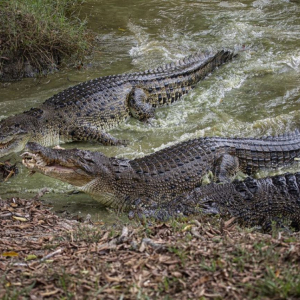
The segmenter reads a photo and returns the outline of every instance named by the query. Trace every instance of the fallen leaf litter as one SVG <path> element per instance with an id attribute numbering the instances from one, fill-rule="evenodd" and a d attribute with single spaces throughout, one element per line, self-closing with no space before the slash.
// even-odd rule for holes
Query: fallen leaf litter
<path id="1" fill-rule="evenodd" d="M 89 218 L 85 223 L 61 218 L 38 199 L 46 191 L 42 191 L 38 196 L 30 200 L 15 198 L 0 201 L 0 298 L 20 295 L 25 298 L 38 299 L 44 298 L 59 299 L 72 295 L 73 299 L 99 298 L 112 299 L 120 298 L 131 299 L 139 297 L 162 298 L 166 297 L 186 299 L 205 298 L 239 299 L 248 297 L 249 293 L 254 297 L 276 295 L 286 296 L 283 291 L 262 288 L 265 282 L 272 279 L 279 287 L 293 278 L 295 286 L 288 291 L 288 296 L 299 296 L 300 279 L 299 275 L 300 249 L 300 234 L 280 232 L 272 235 L 262 233 L 249 229 L 240 228 L 232 219 L 223 221 L 215 217 L 201 216 L 192 219 L 174 220 L 167 223 L 155 223 L 142 225 L 134 222 L 106 225 L 101 222 L 92 222 Z"/>

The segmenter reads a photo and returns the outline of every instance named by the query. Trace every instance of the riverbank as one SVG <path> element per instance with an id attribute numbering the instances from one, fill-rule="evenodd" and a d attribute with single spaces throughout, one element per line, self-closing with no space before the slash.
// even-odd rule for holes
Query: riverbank
<path id="1" fill-rule="evenodd" d="M 87 30 L 85 26 L 85 22 L 78 19 L 78 13 L 81 0 L 72 1 L 68 0 L 61 0 L 57 1 L 51 0 L 40 1 L 32 0 L 6 0 L 1 2 L 0 8 L 0 81 L 9 81 L 16 80 L 26 77 L 34 77 L 52 72 L 66 65 L 80 65 L 85 55 L 91 48 L 91 35 Z"/>
<path id="2" fill-rule="evenodd" d="M 88 218 L 84 220 L 68 220 L 55 215 L 49 207 L 39 200 L 41 194 L 30 200 L 14 198 L 7 200 L 0 200 L 0 221 L 1 227 L 0 238 L 0 299 L 49 298 L 54 299 L 84 299 L 88 298 L 115 299 L 176 299 L 251 299 L 258 298 L 271 299 L 296 298 L 300 296 L 300 233 L 275 232 L 271 235 L 260 233 L 251 229 L 244 229 L 234 224 L 233 220 L 221 220 L 215 217 L 201 216 L 191 219 L 146 225 L 135 223 L 125 224 L 121 222 L 109 226 L 100 221 L 93 222 Z"/>

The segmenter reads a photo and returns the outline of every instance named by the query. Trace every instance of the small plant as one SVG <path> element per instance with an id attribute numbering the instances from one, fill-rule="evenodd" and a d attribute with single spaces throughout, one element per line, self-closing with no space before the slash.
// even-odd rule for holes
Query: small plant
<path id="1" fill-rule="evenodd" d="M 82 60 L 84 55 L 88 50 L 90 46 L 89 39 L 85 26 L 85 22 L 80 21 L 72 15 L 74 8 L 81 0 L 72 1 L 68 0 L 10 0 L 1 1 L 0 8 L 0 72 L 4 73 L 9 65 L 13 65 L 15 69 L 42 72 L 43 70 L 56 68 L 61 65 L 63 60 L 70 61 Z"/>
<path id="2" fill-rule="evenodd" d="M 72 279 L 70 275 L 65 272 L 65 270 L 63 270 L 62 274 L 57 274 L 58 286 L 60 286 L 63 290 L 66 296 L 66 299 L 74 299 L 74 295 L 71 293 L 70 292 L 69 285 L 73 285 L 74 283 L 74 279 Z"/>
<path id="3" fill-rule="evenodd" d="M 6 293 L 2 299 L 3 300 L 17 300 L 21 298 L 19 297 L 24 297 L 25 295 L 29 296 L 30 292 L 34 287 L 35 285 L 35 281 L 34 283 L 28 286 L 18 290 L 13 288 L 14 287 L 6 286 Z"/>
<path id="4" fill-rule="evenodd" d="M 210 264 L 208 263 L 206 263 L 206 262 L 203 258 L 202 263 L 200 263 L 200 267 L 204 269 L 203 270 L 209 271 L 211 272 L 215 272 L 217 268 L 217 264 L 215 260 L 211 260 Z"/>
<path id="5" fill-rule="evenodd" d="M 181 261 L 181 262 L 184 267 L 184 263 L 187 257 L 186 253 L 185 253 L 184 249 L 176 247 L 169 247 L 168 250 L 170 252 L 176 254 Z"/>
<path id="6" fill-rule="evenodd" d="M 280 275 L 280 268 L 274 272 L 271 268 L 267 268 L 266 276 L 258 281 L 257 287 L 258 293 L 262 296 L 268 296 L 270 297 L 275 296 L 280 298 L 285 299 L 289 297 L 293 297 L 298 298 L 300 295 L 300 279 L 299 274 L 295 275 L 290 273 L 288 267 L 281 271 L 284 273 Z"/>

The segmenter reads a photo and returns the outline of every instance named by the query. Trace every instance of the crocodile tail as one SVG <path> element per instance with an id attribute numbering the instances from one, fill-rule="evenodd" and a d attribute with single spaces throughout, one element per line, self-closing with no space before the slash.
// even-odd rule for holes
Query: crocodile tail
<path id="1" fill-rule="evenodd" d="M 232 187 L 229 197 L 224 197 L 224 194 L 219 196 L 217 200 L 217 205 L 223 213 L 228 213 L 237 218 L 242 223 L 246 225 L 254 226 L 258 225 L 262 226 L 263 230 L 268 231 L 272 228 L 274 220 L 278 225 L 282 225 L 287 220 L 293 227 L 298 228 L 300 227 L 300 173 L 291 174 L 287 173 L 285 174 L 259 179 L 254 179 L 250 177 L 243 181 L 234 181 L 223 189 L 225 190 Z"/>
<path id="2" fill-rule="evenodd" d="M 237 56 L 238 55 L 233 52 L 228 50 L 222 50 L 215 54 L 215 55 L 211 60 L 211 62 L 215 64 L 215 67 L 217 67 L 231 60 L 232 60 L 232 58 Z"/>

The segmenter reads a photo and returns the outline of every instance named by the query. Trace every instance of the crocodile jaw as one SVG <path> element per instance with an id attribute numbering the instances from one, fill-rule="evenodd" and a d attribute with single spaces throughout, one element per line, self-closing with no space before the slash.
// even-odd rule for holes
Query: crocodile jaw
<path id="1" fill-rule="evenodd" d="M 32 133 L 33 132 L 29 131 L 31 124 L 31 120 L 30 120 L 22 115 L 15 115 L 17 116 L 12 116 L 0 121 L 0 158 L 15 152 L 19 152 L 24 149 L 27 142 L 31 139 Z"/>
<path id="2" fill-rule="evenodd" d="M 23 150 L 30 137 L 31 136 L 27 135 L 23 134 L 25 135 L 18 135 L 18 136 L 0 140 L 0 158 L 15 152 L 19 152 Z"/>
<path id="3" fill-rule="evenodd" d="M 118 202 L 116 199 L 109 186 L 110 182 L 109 180 L 101 180 L 101 176 L 95 175 L 94 172 L 85 171 L 85 169 L 80 166 L 78 162 L 76 164 L 76 158 L 72 159 L 72 152 L 60 149 L 61 150 L 46 148 L 34 143 L 28 143 L 27 147 L 28 151 L 22 154 L 22 163 L 33 172 L 38 172 L 42 174 L 76 186 L 78 187 L 80 191 L 87 193 L 104 205 L 107 206 L 117 206 Z M 81 156 L 84 162 L 84 164 L 87 163 Z M 100 164 L 97 169 L 101 168 Z"/>
<path id="4" fill-rule="evenodd" d="M 82 169 L 70 166 L 66 166 L 62 165 L 57 162 L 49 160 L 36 153 L 26 152 L 22 154 L 22 163 L 33 172 L 38 172 L 50 177 L 52 177 L 71 184 L 80 187 L 84 186 L 92 180 L 94 179 Z"/>

